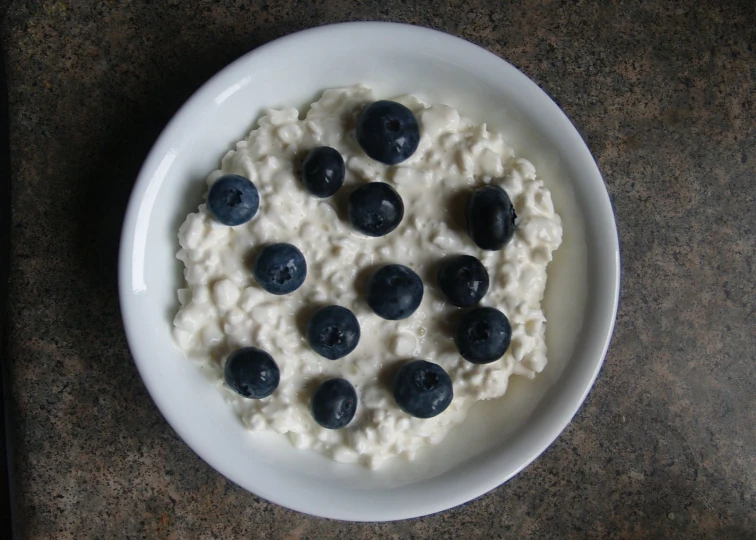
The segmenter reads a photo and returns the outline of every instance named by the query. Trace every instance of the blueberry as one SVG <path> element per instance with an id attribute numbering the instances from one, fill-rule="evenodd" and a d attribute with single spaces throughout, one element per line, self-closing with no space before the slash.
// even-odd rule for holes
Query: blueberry
<path id="1" fill-rule="evenodd" d="M 409 317 L 419 306 L 423 297 L 424 290 L 422 281 L 418 275 L 408 267 L 397 264 L 390 264 L 382 267 L 375 272 L 367 282 L 367 303 L 378 316 L 388 320 L 400 320 Z"/>
<path id="2" fill-rule="evenodd" d="M 339 429 L 347 426 L 354 416 L 358 401 L 355 389 L 347 380 L 340 378 L 333 378 L 325 381 L 319 385 L 311 400 L 311 412 L 314 419 L 321 427 L 328 429 Z"/>
<path id="3" fill-rule="evenodd" d="M 406 364 L 398 371 L 394 384 L 393 392 L 397 405 L 405 412 L 417 418 L 431 418 L 443 412 L 449 405 L 453 398 L 453 387 L 450 377 L 439 365 L 423 360 L 417 360 Z"/>
<path id="4" fill-rule="evenodd" d="M 307 272 L 307 267 L 305 259 L 301 251 L 291 244 L 283 243 L 277 243 L 264 247 L 255 261 L 253 268 L 253 273 L 256 280 L 261 287 L 272 294 L 281 295 L 291 293 L 300 287 L 305 280 Z"/>
<path id="5" fill-rule="evenodd" d="M 438 286 L 448 302 L 457 307 L 470 307 L 478 303 L 488 291 L 489 285 L 489 276 L 487 270 L 477 258 L 467 255 L 460 255 L 446 258 L 442 263 L 437 274 Z"/>
<path id="6" fill-rule="evenodd" d="M 461 356 L 475 364 L 486 364 L 497 360 L 502 357 L 510 345 L 511 337 L 511 328 L 508 318 L 500 311 L 490 307 L 479 307 L 465 314 L 457 326 L 455 333 L 454 340 Z"/>
<path id="7" fill-rule="evenodd" d="M 303 163 L 301 177 L 303 183 L 307 190 L 313 195 L 320 198 L 330 197 L 338 191 L 343 184 L 345 175 L 345 163 L 340 153 L 332 147 L 316 147 L 309 152 Z"/>
<path id="8" fill-rule="evenodd" d="M 225 362 L 224 377 L 226 384 L 243 397 L 257 399 L 261 399 L 271 395 L 278 386 L 280 378 L 280 371 L 275 361 L 266 351 L 253 347 L 246 347 L 237 350 L 230 354 Z"/>
<path id="9" fill-rule="evenodd" d="M 350 195 L 348 203 L 348 218 L 352 226 L 358 231 L 368 236 L 375 237 L 383 236 L 396 229 L 404 216 L 404 207 L 402 199 L 395 189 L 386 183 L 378 182 L 372 182 L 359 187 Z"/>
<path id="10" fill-rule="evenodd" d="M 499 186 L 488 185 L 475 190 L 470 196 L 467 206 L 467 226 L 469 235 L 480 248 L 494 251 L 500 249 L 510 241 L 514 235 L 516 214 L 507 192 Z"/>
<path id="11" fill-rule="evenodd" d="M 251 181 L 241 176 L 233 174 L 227 174 L 217 179 L 210 187 L 207 198 L 207 208 L 210 214 L 219 222 L 225 225 L 234 226 L 246 223 L 254 217 L 259 207 L 259 195 L 257 189 Z"/>
<path id="12" fill-rule="evenodd" d="M 307 341 L 315 352 L 328 359 L 334 360 L 344 357 L 355 349 L 360 339 L 360 328 L 357 318 L 349 309 L 336 305 L 331 305 L 319 309 L 310 319 L 307 326 Z"/>
<path id="13" fill-rule="evenodd" d="M 370 157 L 385 164 L 392 165 L 399 163 L 409 158 L 417 149 L 420 137 L 419 129 L 417 120 L 411 111 L 405 106 L 395 102 L 382 100 L 374 102 L 365 108 L 359 117 L 356 130 L 356 138 L 363 151 Z"/>

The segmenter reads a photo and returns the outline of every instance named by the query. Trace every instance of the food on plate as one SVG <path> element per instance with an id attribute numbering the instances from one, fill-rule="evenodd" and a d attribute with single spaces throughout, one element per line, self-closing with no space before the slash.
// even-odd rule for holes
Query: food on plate
<path id="1" fill-rule="evenodd" d="M 470 307 L 476 305 L 484 297 L 488 290 L 490 282 L 488 273 L 484 265 L 475 257 L 468 255 L 458 255 L 445 258 L 439 268 L 437 275 L 438 286 L 447 301 L 451 304 L 458 307 Z"/>
<path id="2" fill-rule="evenodd" d="M 469 196 L 467 210 L 467 223 L 469 235 L 480 248 L 487 250 L 499 250 L 512 239 L 515 231 L 516 214 L 510 199 L 506 191 L 498 185 L 487 185 L 477 189 Z"/>
<path id="3" fill-rule="evenodd" d="M 393 101 L 382 100 L 371 103 L 364 108 L 357 122 L 356 133 L 356 138 L 364 152 L 373 159 L 388 165 L 394 165 L 408 159 L 416 150 L 419 144 L 420 134 L 417 119 L 410 109 L 403 105 Z"/>
<path id="4" fill-rule="evenodd" d="M 302 165 L 302 181 L 307 190 L 313 195 L 320 198 L 326 198 L 335 194 L 343 185 L 345 174 L 345 163 L 338 151 L 331 147 L 323 146 L 310 150 Z"/>
<path id="5" fill-rule="evenodd" d="M 227 385 L 233 390 L 245 398 L 262 399 L 272 394 L 278 386 L 280 378 L 280 372 L 278 366 L 272 357 L 266 352 L 254 347 L 245 347 L 235 351 L 228 356 L 224 369 L 224 378 Z"/>
<path id="6" fill-rule="evenodd" d="M 393 389 L 394 397 L 398 406 L 405 412 L 417 418 L 430 418 L 442 413 L 449 405 L 453 398 L 453 385 L 449 376 L 439 365 L 423 360 L 416 360 L 403 365 L 397 374 Z"/>
<path id="7" fill-rule="evenodd" d="M 398 320 L 405 319 L 413 314 L 419 306 L 423 298 L 424 290 L 422 281 L 416 273 L 406 266 L 398 264 L 389 264 L 380 268 L 370 277 L 366 288 L 367 292 L 366 299 L 368 304 L 375 314 L 387 320 Z"/>
<path id="8" fill-rule="evenodd" d="M 511 326 L 506 315 L 497 309 L 490 307 L 478 307 L 466 313 L 457 325 L 454 337 L 455 343 L 461 356 L 474 364 L 483 364 L 493 362 L 502 357 L 509 347 L 512 333 Z"/>
<path id="9" fill-rule="evenodd" d="M 396 229 L 404 216 L 404 207 L 402 199 L 395 189 L 385 182 L 371 182 L 359 187 L 353 191 L 349 198 L 348 205 L 348 213 L 349 221 L 354 229 L 367 236 L 376 237 L 384 236 Z"/>
<path id="10" fill-rule="evenodd" d="M 299 288 L 306 279 L 307 271 L 306 259 L 299 249 L 289 243 L 276 243 L 265 246 L 258 255 L 254 263 L 253 270 L 254 277 L 261 288 L 270 293 L 278 295 L 288 294 Z"/>
<path id="11" fill-rule="evenodd" d="M 253 183 L 242 176 L 234 174 L 228 174 L 217 179 L 209 189 L 207 199 L 207 209 L 219 223 L 230 226 L 240 225 L 247 222 L 253 218 L 259 207 L 259 194 Z"/>
<path id="12" fill-rule="evenodd" d="M 357 347 L 360 337 L 360 328 L 358 320 L 350 310 L 341 306 L 331 305 L 317 310 L 309 320 L 306 332 L 307 341 L 316 353 L 330 360 L 336 360 L 349 354 Z"/>
<path id="13" fill-rule="evenodd" d="M 178 292 L 180 307 L 174 319 L 174 339 L 187 356 L 207 368 L 223 396 L 248 429 L 284 434 L 296 448 L 309 449 L 341 462 L 360 463 L 375 469 L 395 455 L 413 459 L 425 448 L 442 440 L 477 402 L 504 396 L 512 374 L 532 378 L 546 367 L 545 317 L 541 307 L 549 262 L 562 240 L 562 225 L 546 186 L 530 162 L 515 155 L 501 134 L 462 116 L 448 105 L 430 104 L 410 95 L 379 101 L 368 86 L 360 85 L 325 91 L 302 116 L 295 108 L 267 109 L 252 132 L 222 158 L 220 168 L 209 175 L 206 201 L 186 217 L 178 232 L 185 284 Z"/>
<path id="14" fill-rule="evenodd" d="M 317 424 L 326 429 L 340 429 L 345 427 L 351 422 L 357 408 L 358 398 L 354 387 L 346 380 L 342 378 L 334 378 L 325 381 L 319 385 L 313 395 L 311 402 L 311 409 L 313 418 Z"/>

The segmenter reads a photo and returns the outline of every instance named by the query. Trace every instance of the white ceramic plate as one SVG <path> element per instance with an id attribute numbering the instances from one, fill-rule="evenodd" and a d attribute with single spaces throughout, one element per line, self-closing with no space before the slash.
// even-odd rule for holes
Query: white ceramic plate
<path id="1" fill-rule="evenodd" d="M 126 213 L 120 251 L 119 282 L 121 306 L 128 341 L 140 374 L 161 412 L 188 445 L 220 473 L 255 494 L 283 506 L 319 516 L 358 521 L 380 521 L 416 517 L 450 508 L 482 495 L 512 477 L 544 451 L 572 419 L 593 384 L 607 350 L 616 313 L 619 283 L 619 254 L 615 223 L 606 188 L 589 150 L 560 108 L 524 74 L 494 55 L 466 41 L 428 29 L 388 23 L 351 23 L 311 29 L 274 41 L 237 60 L 206 83 L 173 118 L 152 149 L 140 173 Z M 218 167 L 221 156 L 248 133 L 264 108 L 312 103 L 324 89 L 357 83 L 369 83 L 382 98 L 413 92 L 431 103 L 445 103 L 503 133 L 516 152 L 534 163 L 552 191 L 556 207 L 564 219 L 565 239 L 549 269 L 549 283 L 544 304 L 548 322 L 549 366 L 533 381 L 514 378 L 505 397 L 475 408 L 466 422 L 412 463 L 397 458 L 387 467 L 375 473 L 356 465 L 337 464 L 312 452 L 296 450 L 281 435 L 249 433 L 196 365 L 186 359 L 171 341 L 171 322 L 178 306 L 176 294 L 183 266 L 176 259 L 178 225 L 200 203 L 207 174 Z"/>

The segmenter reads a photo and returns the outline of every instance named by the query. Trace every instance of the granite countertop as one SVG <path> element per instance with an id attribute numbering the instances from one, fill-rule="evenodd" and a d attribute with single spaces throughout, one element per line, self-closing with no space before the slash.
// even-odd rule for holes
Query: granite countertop
<path id="1" fill-rule="evenodd" d="M 235 0 L 179 2 L 61 0 L 40 2 L 0 1 L 2 43 L 9 93 L 12 197 L 11 260 L 7 342 L 17 516 L 25 538 L 274 538 L 303 539 L 565 537 L 756 537 L 756 295 L 754 285 L 756 238 L 756 4 L 748 0 L 649 2 L 526 0 L 510 3 L 470 0 L 438 4 L 409 0 L 239 2 Z M 440 29 L 479 44 L 513 63 L 554 97 L 586 139 L 603 173 L 616 211 L 623 257 L 622 297 L 614 338 L 601 375 L 577 417 L 550 448 L 515 479 L 467 505 L 426 518 L 387 524 L 352 524 L 313 518 L 267 503 L 227 481 L 198 458 L 172 431 L 148 396 L 131 359 L 122 330 L 115 285 L 115 262 L 122 212 L 140 164 L 165 123 L 195 89 L 229 61 L 270 40 L 315 24 L 370 19 L 402 21 Z"/>

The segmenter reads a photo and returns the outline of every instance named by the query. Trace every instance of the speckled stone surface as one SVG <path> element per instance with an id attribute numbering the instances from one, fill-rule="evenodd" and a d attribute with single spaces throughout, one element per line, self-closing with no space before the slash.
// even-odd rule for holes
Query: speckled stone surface
<path id="1" fill-rule="evenodd" d="M 304 1 L 70 1 L 0 2 L 3 15 L 0 37 L 8 75 L 13 195 L 9 351 L 18 517 L 25 538 L 280 538 L 285 539 L 646 537 L 729 538 L 756 537 L 756 294 L 754 288 L 756 241 L 756 2 L 746 1 L 456 1 L 436 5 L 412 0 Z M 428 518 L 385 524 L 352 524 L 313 518 L 267 503 L 230 483 L 201 461 L 172 431 L 149 398 L 134 367 L 122 331 L 115 288 L 115 260 L 122 212 L 138 168 L 158 133 L 178 107 L 201 83 L 234 58 L 272 39 L 315 24 L 367 19 L 404 21 L 440 29 L 478 43 L 513 63 L 553 96 L 583 134 L 603 173 L 615 206 L 623 253 L 623 290 L 615 336 L 602 373 L 580 413 L 548 451 L 511 482 L 466 505 Z"/>

